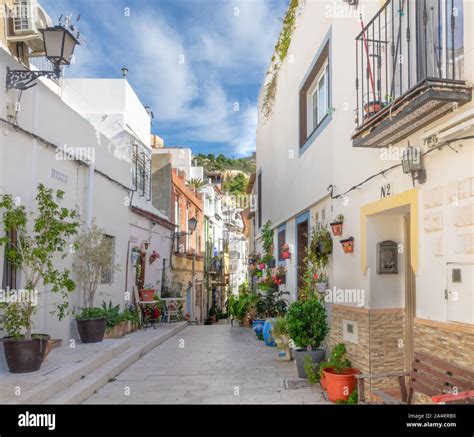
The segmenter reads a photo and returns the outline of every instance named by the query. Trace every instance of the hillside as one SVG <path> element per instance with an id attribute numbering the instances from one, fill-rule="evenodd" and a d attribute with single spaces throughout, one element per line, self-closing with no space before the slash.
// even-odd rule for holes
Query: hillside
<path id="1" fill-rule="evenodd" d="M 255 172 L 255 160 L 253 157 L 239 158 L 236 159 L 232 158 L 228 158 L 221 154 L 216 157 L 212 154 L 204 155 L 205 154 L 200 154 L 195 157 L 196 165 L 204 167 L 205 174 L 211 174 L 222 173 L 227 170 L 234 170 L 242 172 L 248 175 Z"/>

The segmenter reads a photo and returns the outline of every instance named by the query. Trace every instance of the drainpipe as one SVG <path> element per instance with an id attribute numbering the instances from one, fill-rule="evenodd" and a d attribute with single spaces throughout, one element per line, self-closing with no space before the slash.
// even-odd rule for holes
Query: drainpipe
<path id="1" fill-rule="evenodd" d="M 88 183 L 87 202 L 86 225 L 89 230 L 92 226 L 93 212 L 93 201 L 94 183 L 95 165 L 92 159 L 89 163 L 88 172 Z"/>

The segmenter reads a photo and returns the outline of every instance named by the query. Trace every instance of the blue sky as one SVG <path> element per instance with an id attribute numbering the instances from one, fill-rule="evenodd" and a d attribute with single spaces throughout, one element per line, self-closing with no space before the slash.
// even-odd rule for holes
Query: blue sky
<path id="1" fill-rule="evenodd" d="M 255 134 L 257 119 L 257 97 L 281 27 L 281 19 L 286 11 L 288 0 L 39 0 L 55 23 L 62 13 L 82 16 L 78 24 L 87 44 L 77 49 L 75 63 L 67 72 L 68 77 L 121 77 L 121 66 L 126 65 L 129 69 L 128 79 L 144 105 L 150 105 L 155 115 L 153 131 L 163 137 L 168 146 L 190 146 L 194 153 L 223 153 L 230 157 L 248 156 L 255 148 Z M 240 110 L 234 111 L 236 102 Z"/>

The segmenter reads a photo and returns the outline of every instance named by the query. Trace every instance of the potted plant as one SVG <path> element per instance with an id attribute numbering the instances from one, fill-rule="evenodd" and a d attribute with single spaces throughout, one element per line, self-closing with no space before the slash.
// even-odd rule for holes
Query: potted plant
<path id="1" fill-rule="evenodd" d="M 334 222 L 330 223 L 331 229 L 334 236 L 340 236 L 342 235 L 344 216 L 341 214 L 340 214 L 335 218 Z"/>
<path id="2" fill-rule="evenodd" d="M 285 284 L 286 282 L 286 276 L 287 270 L 285 266 L 281 265 L 277 267 L 275 271 L 274 280 L 277 285 Z"/>
<path id="3" fill-rule="evenodd" d="M 6 237 L 0 238 L 0 246 L 6 245 L 6 257 L 17 269 L 21 270 L 24 285 L 22 297 L 13 302 L 9 300 L 0 304 L 4 312 L 4 326 L 8 335 L 2 339 L 8 368 L 13 373 L 24 373 L 39 370 L 45 354 L 49 334 L 33 334 L 33 318 L 36 313 L 39 297 L 38 286 L 48 287 L 53 294 L 59 295 L 54 312 L 61 321 L 69 312 L 69 295 L 75 288 L 75 284 L 69 276 L 69 270 L 56 268 L 59 257 L 65 258 L 68 253 L 69 239 L 75 235 L 80 225 L 75 211 L 59 206 L 64 196 L 64 191 L 47 189 L 43 184 L 39 184 L 36 199 L 37 208 L 32 227 L 28 226 L 28 214 L 24 205 L 18 205 L 11 195 L 0 195 L 0 210 L 3 210 L 1 220 Z"/>
<path id="4" fill-rule="evenodd" d="M 278 350 L 277 361 L 291 361 L 291 355 L 290 351 L 289 344 L 288 323 L 286 317 L 279 317 L 275 319 L 272 328 L 272 333 L 276 343 Z"/>
<path id="5" fill-rule="evenodd" d="M 217 322 L 217 307 L 213 304 L 210 309 L 209 312 L 209 318 L 212 324 Z"/>
<path id="6" fill-rule="evenodd" d="M 154 250 L 153 250 L 150 256 L 149 257 L 149 264 L 153 264 L 156 260 L 160 258 L 160 256 L 158 252 Z"/>
<path id="7" fill-rule="evenodd" d="M 323 271 L 320 272 L 315 274 L 316 275 L 315 279 L 317 280 L 317 284 L 318 293 L 325 293 L 328 287 L 328 278 L 327 274 Z"/>
<path id="8" fill-rule="evenodd" d="M 343 248 L 345 254 L 346 253 L 352 253 L 354 249 L 354 239 L 353 237 L 349 237 L 349 238 L 342 240 L 340 240 L 340 242 Z"/>
<path id="9" fill-rule="evenodd" d="M 322 225 L 318 223 L 313 233 L 311 244 L 314 246 L 314 250 L 319 253 L 325 255 L 329 255 L 332 251 L 332 239 L 330 234 L 326 227 Z"/>
<path id="10" fill-rule="evenodd" d="M 143 302 L 153 301 L 156 291 L 152 284 L 145 284 L 143 288 L 140 291 L 140 297 Z"/>
<path id="11" fill-rule="evenodd" d="M 82 298 L 84 305 L 83 309 L 76 317 L 76 321 L 80 338 L 82 343 L 95 343 L 103 340 L 106 329 L 106 321 L 105 312 L 100 308 L 94 308 L 94 302 L 99 282 L 104 272 L 119 270 L 119 266 L 114 264 L 112 255 L 113 251 L 113 244 L 111 240 L 105 237 L 105 232 L 93 223 L 91 227 L 83 232 L 77 239 L 75 243 L 76 247 L 76 259 L 73 265 L 74 272 L 76 273 L 78 284 L 82 291 Z"/>
<path id="12" fill-rule="evenodd" d="M 383 103 L 378 100 L 371 100 L 366 103 L 365 102 L 363 106 L 364 112 L 364 120 L 366 120 L 370 118 L 377 113 L 382 109 L 382 104 Z"/>
<path id="13" fill-rule="evenodd" d="M 288 243 L 287 245 L 286 243 L 282 245 L 281 250 L 281 255 L 282 259 L 287 260 L 285 259 L 290 259 L 291 257 L 290 247 Z"/>
<path id="14" fill-rule="evenodd" d="M 123 329 L 119 326 L 123 321 L 123 317 L 120 313 L 120 305 L 113 305 L 110 299 L 108 305 L 104 300 L 101 307 L 105 315 L 106 321 L 106 331 L 105 338 L 117 338 L 122 336 Z"/>
<path id="15" fill-rule="evenodd" d="M 75 317 L 80 338 L 82 343 L 95 343 L 100 342 L 103 340 L 106 329 L 106 315 L 102 308 L 86 307 L 78 314 Z"/>
<path id="16" fill-rule="evenodd" d="M 355 375 L 361 372 L 358 369 L 351 367 L 351 363 L 346 354 L 346 348 L 344 343 L 340 343 L 333 348 L 329 362 L 322 363 L 321 371 L 324 376 L 326 389 L 327 389 L 328 399 L 333 402 L 342 401 L 347 401 L 354 390 L 356 386 L 356 380 Z"/>
<path id="17" fill-rule="evenodd" d="M 312 296 L 303 301 L 298 301 L 294 302 L 289 306 L 287 316 L 289 334 L 294 343 L 297 348 L 294 352 L 294 356 L 297 364 L 298 374 L 299 378 L 307 378 L 304 366 L 304 357 L 309 355 L 314 363 L 319 363 L 325 358 L 326 348 L 322 344 L 329 330 L 326 309 L 321 303 L 318 298 Z"/>

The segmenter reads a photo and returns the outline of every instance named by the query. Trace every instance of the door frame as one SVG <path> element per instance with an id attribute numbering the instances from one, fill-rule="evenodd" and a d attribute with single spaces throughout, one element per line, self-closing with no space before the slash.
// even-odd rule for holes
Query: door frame
<path id="1" fill-rule="evenodd" d="M 308 210 L 296 216 L 295 223 L 295 283 L 295 300 L 299 299 L 298 298 L 298 267 L 299 263 L 298 252 L 298 226 L 303 223 L 307 222 L 308 233 L 307 240 L 308 245 L 311 229 L 310 216 L 310 211 Z"/>

